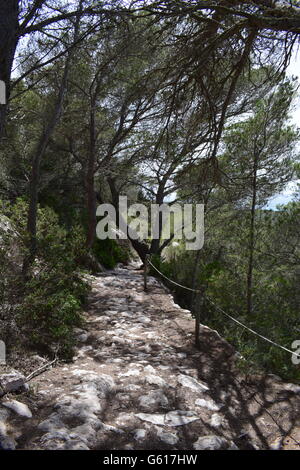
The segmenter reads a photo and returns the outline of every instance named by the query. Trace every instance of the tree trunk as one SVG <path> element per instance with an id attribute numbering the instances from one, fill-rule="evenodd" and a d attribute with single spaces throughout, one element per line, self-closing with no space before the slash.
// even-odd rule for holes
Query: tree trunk
<path id="1" fill-rule="evenodd" d="M 192 282 L 191 286 L 193 290 L 197 290 L 198 287 L 196 283 L 198 271 L 198 268 L 201 256 L 201 250 L 197 250 L 196 256 L 195 259 L 194 268 L 193 266 Z M 197 296 L 195 292 L 194 292 L 191 293 L 190 309 L 192 312 L 194 308 L 195 301 L 197 298 Z"/>
<path id="2" fill-rule="evenodd" d="M 133 247 L 138 254 L 142 262 L 144 263 L 146 258 L 146 255 L 151 253 L 150 252 L 149 248 L 146 243 L 139 240 L 134 239 L 129 235 L 127 230 L 127 235 Z M 120 215 L 118 203 L 119 201 L 119 193 L 116 187 L 115 182 L 113 178 L 108 178 L 107 180 L 109 185 L 112 197 L 112 202 L 116 211 L 117 223 L 118 223 Z"/>
<path id="3" fill-rule="evenodd" d="M 12 67 L 18 40 L 18 34 L 17 36 L 18 28 L 19 0 L 0 0 L 0 80 L 4 82 L 6 87 L 6 104 L 0 104 L 0 140 L 3 136 L 7 110 L 7 105 L 10 94 L 10 83 Z"/>
<path id="4" fill-rule="evenodd" d="M 40 170 L 41 163 L 47 149 L 51 137 L 60 119 L 63 107 L 64 100 L 68 77 L 73 51 L 72 48 L 66 59 L 62 78 L 58 94 L 58 97 L 53 109 L 52 114 L 40 139 L 32 163 L 29 192 L 29 197 L 30 199 L 27 220 L 27 230 L 29 234 L 29 254 L 25 257 L 23 265 L 23 274 L 26 276 L 30 267 L 35 260 L 37 249 L 37 219 L 38 197 L 39 190 Z M 74 42 L 76 42 L 78 36 L 80 23 L 80 14 L 78 14 L 74 30 Z"/>
<path id="5" fill-rule="evenodd" d="M 96 216 L 96 194 L 94 186 L 95 165 L 96 159 L 96 140 L 95 117 L 95 104 L 96 98 L 95 96 L 91 103 L 90 118 L 90 142 L 86 178 L 86 193 L 87 203 L 88 225 L 87 230 L 86 245 L 89 250 L 92 247 L 95 239 L 95 234 L 97 221 Z"/>
<path id="6" fill-rule="evenodd" d="M 155 221 L 154 222 L 155 225 L 158 229 L 158 238 L 156 238 L 152 239 L 150 249 L 150 253 L 155 254 L 161 253 L 160 252 L 160 244 L 163 228 L 163 217 L 161 212 L 159 210 L 159 212 Z M 158 189 L 155 201 L 158 206 L 162 205 L 164 201 L 164 197 L 165 179 L 163 179 L 163 180 L 160 184 Z"/>
<path id="7" fill-rule="evenodd" d="M 162 214 L 160 211 L 157 215 L 157 220 L 154 221 L 154 224 L 158 225 L 158 238 L 153 238 L 151 242 L 150 251 L 153 254 L 157 254 L 159 251 L 161 238 L 163 226 L 162 223 L 163 222 L 162 218 Z M 160 205 L 162 203 L 156 203 Z"/>
<path id="8" fill-rule="evenodd" d="M 29 252 L 27 257 L 26 255 L 23 265 L 23 274 L 26 275 L 30 266 L 34 261 L 37 249 L 37 217 L 38 199 L 40 175 L 40 166 L 48 145 L 50 139 L 59 120 L 62 109 L 65 89 L 66 87 L 69 64 L 68 58 L 67 60 L 61 84 L 58 99 L 56 103 L 51 117 L 39 141 L 32 163 L 29 192 L 29 200 L 30 198 L 27 220 L 27 230 L 29 234 Z"/>
<path id="9" fill-rule="evenodd" d="M 249 257 L 248 261 L 247 284 L 247 314 L 250 315 L 252 314 L 253 306 L 253 266 L 254 256 L 255 234 L 255 218 L 256 210 L 257 188 L 257 178 L 258 160 L 258 156 L 255 156 L 254 160 L 253 171 L 252 190 L 251 213 L 250 220 L 249 243 Z"/>

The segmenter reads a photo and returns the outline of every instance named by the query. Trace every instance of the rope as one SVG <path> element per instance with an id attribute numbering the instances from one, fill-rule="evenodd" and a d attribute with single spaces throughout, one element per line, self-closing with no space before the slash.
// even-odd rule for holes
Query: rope
<path id="1" fill-rule="evenodd" d="M 300 358 L 300 354 L 290 350 L 287 348 L 279 344 L 260 334 L 255 331 L 242 323 L 238 320 L 227 313 L 221 308 L 217 305 L 207 296 L 204 297 L 218 310 L 222 313 L 240 326 L 244 328 L 255 335 L 277 347 L 299 358 Z M 177 286 L 182 288 L 196 293 L 200 293 L 200 291 L 182 285 L 170 279 L 162 273 L 153 265 L 149 259 L 148 258 L 148 263 L 163 277 L 171 283 Z"/>
<path id="2" fill-rule="evenodd" d="M 221 308 L 217 305 L 207 296 L 206 295 L 207 300 L 218 310 L 229 318 L 236 323 L 252 333 L 256 335 L 262 339 L 281 349 L 294 355 L 300 358 L 300 354 L 297 353 L 292 351 L 285 347 L 277 343 L 258 333 L 252 329 L 242 323 L 238 320 L 227 313 Z"/>
<path id="3" fill-rule="evenodd" d="M 186 286 L 184 286 L 170 279 L 162 273 L 152 264 L 150 260 L 148 260 L 148 263 L 163 277 L 171 283 L 177 286 L 182 288 L 193 292 L 200 293 L 200 291 L 190 288 Z"/>

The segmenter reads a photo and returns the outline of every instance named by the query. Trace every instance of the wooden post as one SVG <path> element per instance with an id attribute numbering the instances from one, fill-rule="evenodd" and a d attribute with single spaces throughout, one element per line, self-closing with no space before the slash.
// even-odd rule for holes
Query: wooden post
<path id="1" fill-rule="evenodd" d="M 196 317 L 195 322 L 195 344 L 196 348 L 199 348 L 200 346 L 200 340 L 199 336 L 200 332 L 200 324 L 199 319 L 200 318 Z"/>
<path id="2" fill-rule="evenodd" d="M 147 254 L 145 258 L 144 265 L 144 291 L 147 292 L 147 282 L 148 266 L 149 254 Z"/>
<path id="3" fill-rule="evenodd" d="M 203 297 L 202 299 L 201 294 L 198 293 L 196 296 L 195 307 L 195 347 L 199 349 L 200 347 L 200 318 L 202 303 Z"/>

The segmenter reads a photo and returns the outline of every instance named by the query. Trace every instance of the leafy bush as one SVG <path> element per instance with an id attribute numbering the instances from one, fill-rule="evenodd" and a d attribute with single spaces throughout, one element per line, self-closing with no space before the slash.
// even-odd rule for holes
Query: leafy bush
<path id="1" fill-rule="evenodd" d="M 84 234 L 80 227 L 76 227 L 69 233 L 59 226 L 57 217 L 50 209 L 40 210 L 38 249 L 38 258 L 36 264 L 36 274 L 26 285 L 25 289 L 26 293 L 20 311 L 19 320 L 28 333 L 30 341 L 36 347 L 48 350 L 56 349 L 59 355 L 67 359 L 71 358 L 74 341 L 72 332 L 74 326 L 80 326 L 82 320 L 80 312 L 88 291 L 88 286 L 77 271 L 76 260 L 83 255 L 85 251 Z"/>
<path id="2" fill-rule="evenodd" d="M 21 287 L 14 316 L 16 323 L 25 338 L 27 344 L 45 352 L 52 353 L 56 351 L 59 356 L 68 359 L 72 357 L 72 348 L 74 344 L 73 328 L 80 325 L 82 321 L 80 312 L 89 288 L 78 271 L 77 260 L 85 256 L 85 240 L 84 231 L 80 226 L 76 226 L 69 232 L 59 224 L 59 219 L 52 209 L 39 207 L 38 211 L 37 234 L 37 257 L 33 265 L 30 279 L 25 282 L 19 275 Z M 28 207 L 27 202 L 19 198 L 13 206 L 2 205 L 2 210 L 8 217 L 13 231 L 17 234 L 15 239 L 23 258 L 26 253 L 27 239 L 26 226 L 26 218 Z M 8 269 L 2 280 L 12 287 L 11 276 L 12 269 Z M 22 262 L 18 268 L 21 271 Z"/>
<path id="3" fill-rule="evenodd" d="M 203 288 L 205 294 L 219 307 L 255 331 L 290 349 L 293 341 L 298 338 L 297 333 L 300 329 L 299 316 L 299 307 L 298 270 L 281 264 L 272 265 L 272 269 L 261 269 L 261 266 L 267 265 L 267 259 L 262 256 L 260 269 L 255 268 L 255 306 L 252 316 L 248 316 L 246 310 L 245 290 L 243 279 L 245 268 L 243 253 L 239 253 L 239 258 L 235 257 L 235 252 L 228 251 L 225 256 L 219 260 L 213 260 L 207 246 L 201 254 L 199 268 L 196 277 L 196 285 Z M 292 364 L 291 357 L 288 353 L 255 336 L 225 316 L 208 301 L 204 297 L 201 312 L 201 322 L 216 330 L 228 341 L 232 344 L 243 357 L 239 365 L 244 372 L 250 373 L 258 370 L 279 375 L 285 380 L 300 381 L 300 367 Z M 194 257 L 188 253 L 177 253 L 176 259 L 164 262 L 157 256 L 152 256 L 152 263 L 167 277 L 188 287 L 192 287 L 191 283 L 194 264 Z M 176 301 L 185 308 L 190 308 L 191 300 L 191 294 L 187 291 L 163 281 L 176 293 Z M 156 271 L 152 270 L 151 274 L 156 275 Z M 278 236 L 277 230 L 274 236 Z M 281 217 L 280 213 L 277 218 Z"/>
<path id="4" fill-rule="evenodd" d="M 109 269 L 113 269 L 117 263 L 127 263 L 129 260 L 129 251 L 125 247 L 121 246 L 115 240 L 111 239 L 107 239 L 103 240 L 97 239 L 94 244 L 93 251 L 96 257 L 105 268 Z"/>
<path id="5" fill-rule="evenodd" d="M 18 235 L 14 230 L 13 226 L 10 220 L 4 213 L 5 207 L 4 203 L 0 200 L 0 340 L 5 341 L 7 348 L 18 341 L 19 333 L 15 320 L 15 307 L 22 291 L 22 280 L 20 274 L 20 264 L 21 262 L 20 251 L 17 243 Z"/>
<path id="6" fill-rule="evenodd" d="M 62 271 L 65 267 L 63 263 L 59 263 L 55 269 L 42 271 L 30 281 L 26 284 L 26 294 L 19 310 L 18 320 L 23 329 L 27 334 L 28 342 L 38 349 L 48 352 L 56 351 L 59 356 L 69 360 L 72 356 L 72 348 L 74 344 L 73 329 L 76 326 L 80 326 L 82 322 L 80 311 L 84 300 L 88 290 L 87 284 L 83 282 L 77 274 L 72 273 L 68 270 Z"/>

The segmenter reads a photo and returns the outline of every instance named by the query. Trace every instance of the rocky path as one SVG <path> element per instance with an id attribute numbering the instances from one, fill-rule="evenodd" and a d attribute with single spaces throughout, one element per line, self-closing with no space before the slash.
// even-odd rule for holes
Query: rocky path
<path id="1" fill-rule="evenodd" d="M 4 448 L 31 449 L 185 449 L 263 449 L 284 447 L 299 449 L 300 386 L 285 384 L 274 376 L 245 378 L 236 370 L 235 361 L 236 355 L 232 347 L 215 332 L 205 326 L 201 327 L 201 351 L 193 346 L 194 323 L 189 312 L 176 305 L 167 290 L 154 278 L 149 278 L 149 292 L 144 293 L 141 273 L 132 266 L 93 277 L 88 309 L 85 313 L 85 330 L 78 330 L 78 347 L 72 364 L 61 364 L 31 381 L 31 391 L 19 396 L 9 395 L 3 398 L 0 407 L 0 444 Z"/>

